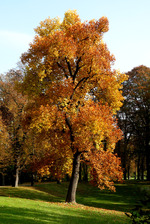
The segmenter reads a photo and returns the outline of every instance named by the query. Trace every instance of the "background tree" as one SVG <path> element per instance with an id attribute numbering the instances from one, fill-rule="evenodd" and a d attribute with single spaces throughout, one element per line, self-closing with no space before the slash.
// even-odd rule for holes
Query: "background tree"
<path id="1" fill-rule="evenodd" d="M 70 175 L 72 163 L 71 164 L 71 159 L 68 159 L 68 155 L 63 154 L 63 156 L 55 147 L 53 148 L 50 142 L 50 138 L 47 136 L 51 133 L 47 133 L 43 130 L 40 134 L 36 132 L 34 128 L 29 131 L 27 141 L 28 146 L 32 152 L 31 158 L 29 163 L 28 166 L 28 171 L 32 172 L 33 174 L 37 174 L 39 178 L 47 177 L 57 181 L 59 184 L 63 178 L 64 178 L 66 174 Z M 24 122 L 25 122 L 26 125 L 26 119 Z M 64 148 L 63 144 L 61 144 Z"/>
<path id="2" fill-rule="evenodd" d="M 21 95 L 17 90 L 15 86 L 17 82 L 21 82 L 22 78 L 22 74 L 21 71 L 17 70 L 12 70 L 9 72 L 4 76 L 1 76 L 0 81 L 0 108 L 2 121 L 5 126 L 5 127 L 7 134 L 7 139 L 9 139 L 9 151 L 8 156 L 4 158 L 6 159 L 9 155 L 9 164 L 12 168 L 12 179 L 14 179 L 12 184 L 16 187 L 18 186 L 19 180 L 19 174 L 20 172 L 23 168 L 26 162 L 29 155 L 29 149 L 25 143 L 26 137 L 26 132 L 24 132 L 22 124 L 22 120 L 24 115 L 24 109 L 27 102 L 26 98 Z M 3 147 L 3 151 L 6 155 L 6 149 L 8 150 L 6 146 L 5 150 Z M 1 163 L 5 164 L 4 159 Z"/>
<path id="3" fill-rule="evenodd" d="M 137 167 L 138 174 L 138 178 L 144 179 L 144 171 L 146 167 L 147 173 L 147 179 L 150 180 L 150 146 L 149 139 L 150 133 L 149 129 L 150 123 L 149 124 L 150 116 L 150 68 L 144 66 L 140 66 L 133 69 L 129 72 L 127 74 L 129 77 L 128 81 L 124 82 L 123 94 L 125 98 L 125 101 L 123 106 L 118 114 L 120 126 L 124 133 L 124 138 L 122 141 L 122 147 L 124 148 L 122 157 L 122 161 L 127 162 L 127 158 L 130 152 L 132 155 L 131 159 L 134 159 Z M 126 163 L 123 166 L 126 171 Z"/>
<path id="4" fill-rule="evenodd" d="M 10 152 L 10 142 L 9 137 L 6 126 L 5 126 L 1 116 L 0 117 L 0 173 L 2 177 L 2 185 L 5 185 L 5 176 L 7 173 L 7 169 L 10 163 L 11 163 Z"/>
<path id="5" fill-rule="evenodd" d="M 62 23 L 58 18 L 54 19 L 49 18 L 42 22 L 35 30 L 37 34 L 28 51 L 22 55 L 22 63 L 26 65 L 26 70 L 23 84 L 24 94 L 28 94 L 29 98 L 34 101 L 32 109 L 27 117 L 30 121 L 30 128 L 34 130 L 39 137 L 48 139 L 49 147 L 48 147 L 51 152 L 56 150 L 61 158 L 65 157 L 72 160 L 72 174 L 66 200 L 68 202 L 75 202 L 75 198 L 79 174 L 80 161 L 81 153 L 84 159 L 91 167 L 91 173 L 100 188 L 107 187 L 110 189 L 114 189 L 112 185 L 113 181 L 122 178 L 122 174 L 119 160 L 114 153 L 115 144 L 121 137 L 121 132 L 117 126 L 115 118 L 116 111 L 121 107 L 123 98 L 120 90 L 122 82 L 126 79 L 126 76 L 111 70 L 111 66 L 114 62 L 114 56 L 110 54 L 109 50 L 102 40 L 103 34 L 108 31 L 108 22 L 107 18 L 103 17 L 98 20 L 93 20 L 82 23 L 75 10 L 66 12 Z M 104 140 L 106 143 L 104 148 Z"/>

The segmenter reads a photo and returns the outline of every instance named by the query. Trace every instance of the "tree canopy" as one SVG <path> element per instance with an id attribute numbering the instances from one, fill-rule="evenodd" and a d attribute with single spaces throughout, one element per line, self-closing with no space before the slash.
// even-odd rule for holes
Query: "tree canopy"
<path id="1" fill-rule="evenodd" d="M 26 118 L 29 123 L 30 128 L 34 130 L 39 139 L 43 140 L 47 139 L 47 151 L 51 154 L 55 154 L 56 158 L 61 155 L 61 158 L 66 158 L 66 162 L 72 161 L 72 174 L 66 202 L 75 202 L 75 194 L 78 181 L 78 176 L 81 154 L 83 160 L 89 164 L 91 168 L 92 179 L 100 188 L 107 187 L 113 190 L 113 180 L 121 180 L 122 176 L 122 172 L 120 166 L 120 161 L 114 153 L 114 149 L 116 142 L 123 136 L 118 126 L 115 118 L 116 112 L 122 104 L 123 98 L 121 91 L 122 86 L 122 82 L 126 79 L 126 75 L 122 74 L 115 70 L 112 70 L 111 67 L 115 60 L 114 56 L 110 54 L 106 44 L 103 41 L 103 34 L 108 31 L 108 21 L 106 17 L 103 17 L 98 20 L 94 20 L 82 22 L 75 11 L 67 11 L 62 22 L 58 18 L 52 19 L 49 18 L 44 21 L 35 29 L 36 35 L 27 52 L 22 55 L 22 63 L 26 66 L 26 70 L 24 80 L 22 87 L 24 94 L 27 94 L 32 101 L 26 114 Z"/>

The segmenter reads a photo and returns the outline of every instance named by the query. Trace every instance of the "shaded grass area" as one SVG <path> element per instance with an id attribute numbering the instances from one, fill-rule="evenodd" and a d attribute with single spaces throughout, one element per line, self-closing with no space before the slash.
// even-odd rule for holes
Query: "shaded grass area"
<path id="1" fill-rule="evenodd" d="M 123 184 L 116 184 L 116 192 L 112 192 L 104 190 L 105 191 L 100 191 L 99 189 L 91 187 L 86 189 L 85 193 L 84 187 L 80 189 L 77 197 L 80 204 L 81 203 L 90 206 L 107 209 L 120 211 L 127 212 L 131 211 L 140 200 L 143 200 L 145 194 L 145 190 L 149 190 L 150 192 L 150 183 L 148 182 L 138 182 L 126 182 Z M 85 196 L 88 195 L 88 197 Z"/>
<path id="2" fill-rule="evenodd" d="M 77 193 L 77 205 L 68 205 L 64 203 L 67 192 L 68 187 L 68 183 L 63 183 L 60 185 L 52 182 L 50 183 L 43 183 L 37 184 L 33 187 L 25 185 L 18 188 L 6 187 L 0 187 L 0 223 L 4 224 L 7 223 L 11 224 L 16 223 L 14 224 L 26 223 L 30 224 L 39 223 L 72 223 L 70 224 L 79 223 L 121 223 L 130 223 L 128 218 L 125 216 L 124 212 L 128 212 L 132 210 L 136 203 L 144 197 L 144 191 L 150 191 L 150 182 L 126 182 L 122 184 L 116 184 L 116 192 L 102 191 L 92 186 L 87 183 L 79 183 Z"/>

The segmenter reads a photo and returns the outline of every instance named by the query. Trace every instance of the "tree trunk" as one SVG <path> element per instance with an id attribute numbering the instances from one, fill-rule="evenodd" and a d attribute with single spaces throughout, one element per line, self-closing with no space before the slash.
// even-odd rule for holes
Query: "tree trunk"
<path id="1" fill-rule="evenodd" d="M 5 176 L 2 172 L 2 186 L 5 186 Z"/>
<path id="2" fill-rule="evenodd" d="M 149 120 L 148 118 L 146 129 L 146 162 L 147 176 L 147 180 L 150 181 L 150 143 L 149 138 L 150 134 L 149 125 Z"/>
<path id="3" fill-rule="evenodd" d="M 147 180 L 150 181 L 150 157 L 149 153 L 147 153 L 146 160 L 147 176 Z"/>
<path id="4" fill-rule="evenodd" d="M 140 155 L 138 153 L 138 157 L 137 168 L 137 175 L 138 175 L 137 179 L 140 180 Z"/>
<path id="5" fill-rule="evenodd" d="M 134 173 L 134 178 L 136 181 L 136 170 Z"/>
<path id="6" fill-rule="evenodd" d="M 19 168 L 17 166 L 16 171 L 15 183 L 15 187 L 18 187 L 19 183 Z"/>
<path id="7" fill-rule="evenodd" d="M 127 178 L 127 172 L 126 168 L 124 168 L 123 175 L 124 176 L 124 180 L 128 179 Z"/>
<path id="8" fill-rule="evenodd" d="M 69 186 L 67 195 L 66 200 L 66 202 L 76 203 L 76 193 L 79 177 L 80 161 L 80 157 L 81 153 L 80 152 L 76 152 L 74 155 L 73 164 L 73 168 L 72 175 Z"/>
<path id="9" fill-rule="evenodd" d="M 142 157 L 141 166 L 141 180 L 144 180 L 144 157 Z"/>
<path id="10" fill-rule="evenodd" d="M 123 168 L 123 172 L 124 180 L 128 179 L 127 178 L 127 140 L 125 136 L 125 139 L 123 151 L 123 163 L 122 161 Z"/>
<path id="11" fill-rule="evenodd" d="M 61 184 L 61 180 L 59 179 L 57 179 L 57 184 Z"/>
<path id="12" fill-rule="evenodd" d="M 83 181 L 82 180 L 82 163 L 80 163 L 79 174 L 79 182 Z"/>
<path id="13" fill-rule="evenodd" d="M 128 164 L 128 181 L 130 178 L 130 166 Z"/>
<path id="14" fill-rule="evenodd" d="M 31 173 L 31 186 L 34 186 L 34 175 L 35 174 Z"/>

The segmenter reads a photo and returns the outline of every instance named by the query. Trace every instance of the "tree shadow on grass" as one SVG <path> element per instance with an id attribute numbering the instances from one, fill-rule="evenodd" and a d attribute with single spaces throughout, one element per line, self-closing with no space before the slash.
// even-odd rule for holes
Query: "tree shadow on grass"
<path id="1" fill-rule="evenodd" d="M 134 208 L 137 203 L 137 202 L 141 200 L 143 196 L 142 192 L 140 190 L 139 186 L 122 184 L 124 185 L 117 186 L 116 188 L 116 192 L 112 192 L 104 190 L 105 191 L 101 191 L 97 189 L 94 189 L 96 190 L 90 192 L 89 189 L 83 193 L 83 191 L 81 194 L 79 190 L 79 193 L 77 195 L 77 199 L 78 203 L 82 203 L 82 204 L 94 207 L 102 208 L 112 210 L 120 211 L 125 212 L 129 212 Z"/>

